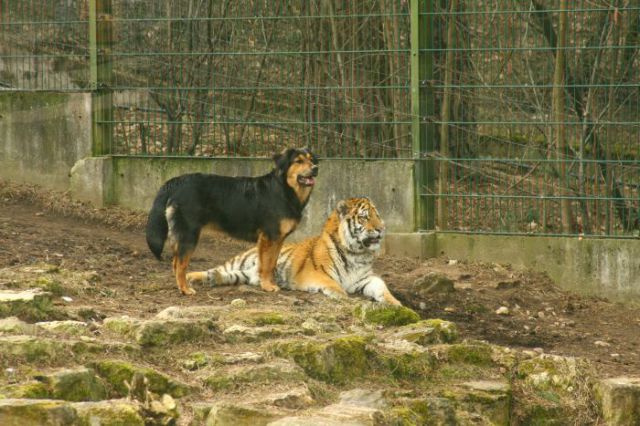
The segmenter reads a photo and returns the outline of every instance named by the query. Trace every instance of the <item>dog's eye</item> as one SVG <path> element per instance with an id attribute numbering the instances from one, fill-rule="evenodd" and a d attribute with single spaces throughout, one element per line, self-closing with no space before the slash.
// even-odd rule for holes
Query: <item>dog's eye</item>
<path id="1" fill-rule="evenodd" d="M 301 159 L 297 159 L 296 161 L 295 159 L 295 163 L 300 164 L 301 164 L 305 161 Z"/>

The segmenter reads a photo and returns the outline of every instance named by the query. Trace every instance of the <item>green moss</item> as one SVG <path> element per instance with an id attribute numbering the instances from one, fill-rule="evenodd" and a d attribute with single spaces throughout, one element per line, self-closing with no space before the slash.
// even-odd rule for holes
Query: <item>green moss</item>
<path id="1" fill-rule="evenodd" d="M 460 363 L 469 364 L 477 366 L 490 366 L 493 364 L 492 355 L 492 349 L 490 345 L 477 343 L 478 344 L 472 344 L 462 343 L 460 344 L 454 344 L 450 346 L 447 351 L 447 360 L 452 363 Z"/>
<path id="2" fill-rule="evenodd" d="M 8 385 L 0 388 L 0 395 L 4 398 L 19 398 L 42 399 L 51 398 L 50 391 L 47 385 L 38 381 L 30 381 L 28 382 Z"/>
<path id="3" fill-rule="evenodd" d="M 242 310 L 232 311 L 225 316 L 225 321 L 228 322 L 240 323 L 246 325 L 254 326 L 277 325 L 292 323 L 295 317 L 281 312 L 261 310 L 252 310 L 244 309 Z"/>
<path id="4" fill-rule="evenodd" d="M 435 361 L 431 354 L 427 352 L 416 352 L 410 352 L 395 354 L 383 353 L 385 354 L 378 354 L 378 362 L 382 363 L 383 371 L 387 372 L 394 378 L 400 380 L 406 380 L 417 381 L 425 379 L 429 376 L 433 369 Z"/>
<path id="5" fill-rule="evenodd" d="M 339 338 L 329 342 L 294 341 L 276 344 L 273 348 L 275 355 L 293 360 L 311 377 L 334 384 L 344 384 L 355 378 L 364 376 L 369 370 L 369 359 L 371 354 L 367 347 L 367 339 L 362 336 L 353 335 Z"/>
<path id="6" fill-rule="evenodd" d="M 0 303 L 0 318 L 14 316 L 27 322 L 35 322 L 48 320 L 63 319 L 66 317 L 63 312 L 55 309 L 48 294 L 41 294 L 36 296 L 31 301 L 17 301 Z"/>
<path id="7" fill-rule="evenodd" d="M 63 284 L 59 281 L 47 276 L 39 276 L 35 282 L 35 286 L 41 289 L 50 293 L 55 296 L 59 296 L 75 294 L 63 286 Z"/>
<path id="8" fill-rule="evenodd" d="M 402 326 L 420 321 L 419 315 L 414 311 L 406 307 L 402 306 L 385 305 L 379 304 L 368 303 L 357 306 L 354 312 L 355 316 L 364 322 L 370 324 L 385 326 Z"/>
<path id="9" fill-rule="evenodd" d="M 215 327 L 214 323 L 210 321 L 181 320 L 161 321 L 145 321 L 135 330 L 135 339 L 140 345 L 147 346 L 161 346 L 186 342 L 193 342 L 208 338 Z"/>
<path id="10" fill-rule="evenodd" d="M 190 388 L 186 385 L 178 382 L 163 374 L 152 369 L 139 366 L 125 361 L 117 360 L 105 360 L 92 363 L 89 366 L 95 370 L 100 377 L 101 377 L 110 385 L 113 396 L 118 397 L 125 397 L 128 393 L 128 389 L 124 381 L 130 383 L 132 378 L 135 373 L 140 373 L 148 379 L 149 383 L 149 390 L 158 394 L 167 393 L 174 397 L 181 397 L 190 393 Z"/>
<path id="11" fill-rule="evenodd" d="M 103 382 L 95 375 L 93 371 L 85 368 L 79 368 L 59 371 L 50 375 L 46 375 L 36 376 L 36 379 L 48 387 L 50 397 L 54 399 L 60 399 L 68 401 L 98 401 L 107 398 L 107 392 Z"/>
<path id="12" fill-rule="evenodd" d="M 82 426 L 92 426 L 98 424 L 102 426 L 143 426 L 145 423 L 138 410 L 133 404 L 121 401 L 100 401 L 102 402 L 83 403 L 73 404 L 78 416 L 78 423 L 73 423 Z"/>
<path id="13" fill-rule="evenodd" d="M 393 333 L 392 337 L 404 340 L 424 346 L 439 343 L 452 343 L 458 340 L 458 330 L 454 323 L 438 319 L 430 319 L 407 325 L 401 327 Z"/>
<path id="14" fill-rule="evenodd" d="M 252 366 L 242 366 L 225 369 L 219 369 L 212 375 L 205 379 L 205 384 L 210 388 L 217 391 L 235 388 L 245 384 L 271 383 L 282 382 L 298 382 L 305 379 L 305 375 L 301 368 L 294 364 L 284 360 L 280 360 L 271 363 Z"/>

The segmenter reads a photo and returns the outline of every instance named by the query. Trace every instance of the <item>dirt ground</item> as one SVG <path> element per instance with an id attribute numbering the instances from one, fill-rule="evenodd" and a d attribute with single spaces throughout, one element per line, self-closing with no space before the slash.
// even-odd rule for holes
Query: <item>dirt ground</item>
<path id="1" fill-rule="evenodd" d="M 614 303 L 601 298 L 587 298 L 559 290 L 545 274 L 529 271 L 515 271 L 507 265 L 467 263 L 456 259 L 435 258 L 424 261 L 382 255 L 375 264 L 375 271 L 383 277 L 397 298 L 426 318 L 442 318 L 456 323 L 463 337 L 484 340 L 492 343 L 548 353 L 585 357 L 592 361 L 603 376 L 640 375 L 640 305 L 637 301 L 626 304 Z M 0 268 L 29 266 L 46 263 L 77 271 L 95 271 L 96 281 L 72 296 L 75 304 L 92 306 L 102 316 L 128 314 L 135 317 L 150 316 L 169 306 L 197 305 L 207 301 L 223 301 L 241 297 L 249 301 L 271 305 L 282 303 L 311 303 L 322 295 L 287 292 L 269 294 L 245 286 L 219 288 L 197 287 L 198 294 L 192 297 L 180 296 L 173 280 L 169 261 L 158 262 L 147 249 L 143 231 L 145 215 L 118 209 L 96 209 L 70 200 L 66 194 L 47 193 L 30 187 L 12 187 L 0 181 Z M 229 239 L 215 241 L 205 237 L 192 262 L 191 270 L 208 269 L 249 246 Z M 453 290 L 416 294 L 413 285 L 415 280 L 430 273 L 445 275 L 455 282 Z M 495 311 L 502 307 L 508 308 L 508 315 L 498 315 Z"/>

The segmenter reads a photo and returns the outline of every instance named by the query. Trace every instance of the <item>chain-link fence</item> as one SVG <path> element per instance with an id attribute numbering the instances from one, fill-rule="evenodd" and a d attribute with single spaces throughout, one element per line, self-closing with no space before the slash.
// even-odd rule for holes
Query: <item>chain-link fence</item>
<path id="1" fill-rule="evenodd" d="M 636 236 L 639 225 L 640 145 L 640 1 L 625 0 L 508 0 L 470 1 L 448 0 L 322 0 L 276 1 L 252 0 L 0 0 L 0 86 L 6 90 L 93 90 L 98 112 L 95 116 L 100 152 L 118 155 L 207 156 L 244 157 L 264 156 L 290 145 L 309 145 L 322 156 L 336 158 L 415 159 L 422 228 L 449 231 L 557 235 Z"/>

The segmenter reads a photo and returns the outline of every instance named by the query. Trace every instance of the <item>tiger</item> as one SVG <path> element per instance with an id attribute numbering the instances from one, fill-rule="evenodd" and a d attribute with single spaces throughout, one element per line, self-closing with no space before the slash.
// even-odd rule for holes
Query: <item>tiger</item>
<path id="1" fill-rule="evenodd" d="M 378 302 L 400 306 L 401 304 L 389 291 L 383 279 L 373 273 L 372 268 L 374 259 L 379 252 L 385 231 L 385 225 L 372 201 L 365 197 L 340 200 L 327 219 L 320 234 L 297 243 L 286 244 L 279 254 L 274 274 L 276 284 L 281 288 L 315 293 L 320 292 L 332 298 L 343 298 L 350 294 L 360 293 Z M 208 270 L 188 273 L 186 277 L 190 284 L 197 283 L 207 283 L 214 286 L 246 284 L 259 287 L 258 260 L 256 247 L 233 257 L 224 264 Z"/>

